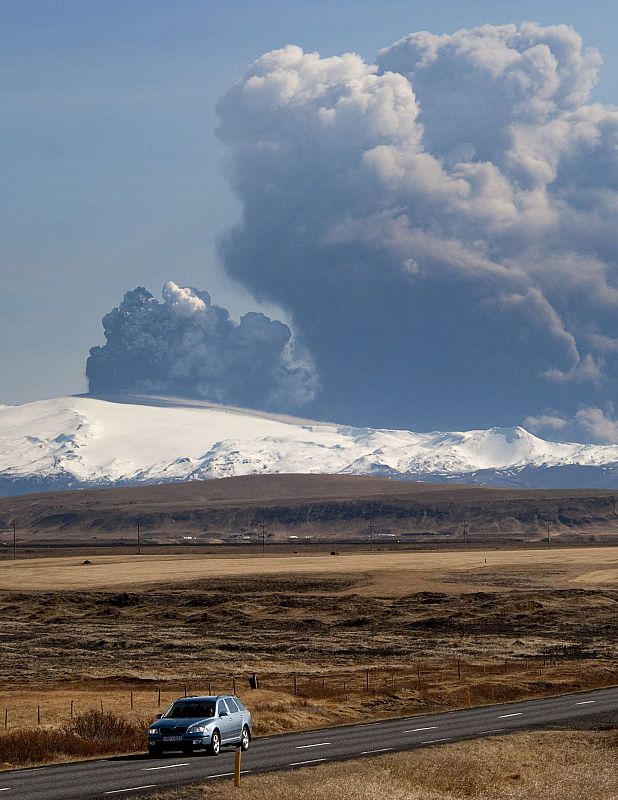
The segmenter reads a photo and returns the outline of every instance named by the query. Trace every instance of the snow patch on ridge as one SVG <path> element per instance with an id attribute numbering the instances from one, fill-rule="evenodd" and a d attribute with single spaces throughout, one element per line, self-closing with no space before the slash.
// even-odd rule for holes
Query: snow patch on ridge
<path id="1" fill-rule="evenodd" d="M 370 429 L 309 421 L 210 404 L 122 398 L 120 402 L 85 396 L 75 396 L 0 408 L 0 493 L 6 494 L 62 488 L 168 482 L 270 473 L 343 473 L 429 480 L 465 481 L 489 485 L 588 485 L 596 479 L 602 485 L 618 485 L 618 446 L 546 442 L 520 427 L 445 433 Z"/>

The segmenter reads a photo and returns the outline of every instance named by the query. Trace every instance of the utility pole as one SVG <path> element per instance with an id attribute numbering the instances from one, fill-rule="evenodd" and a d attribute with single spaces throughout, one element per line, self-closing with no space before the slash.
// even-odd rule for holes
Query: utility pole
<path id="1" fill-rule="evenodd" d="M 266 528 L 264 521 L 259 522 L 262 532 L 262 549 L 263 555 L 265 552 L 265 526 Z"/>
<path id="2" fill-rule="evenodd" d="M 551 545 L 550 534 L 550 524 L 548 520 L 547 525 L 547 543 L 548 549 Z"/>
<path id="3" fill-rule="evenodd" d="M 137 527 L 137 554 L 141 556 L 141 547 L 140 526 L 140 521 L 137 521 L 136 525 Z"/>
<path id="4" fill-rule="evenodd" d="M 370 521 L 369 524 L 369 530 L 370 548 L 371 552 L 373 549 L 373 531 L 374 525 L 372 521 Z"/>
<path id="5" fill-rule="evenodd" d="M 465 520 L 463 523 L 463 544 L 465 550 L 467 546 L 467 523 Z"/>
<path id="6" fill-rule="evenodd" d="M 13 558 L 16 559 L 16 531 L 17 523 L 14 517 L 11 524 L 12 525 L 13 531 Z"/>

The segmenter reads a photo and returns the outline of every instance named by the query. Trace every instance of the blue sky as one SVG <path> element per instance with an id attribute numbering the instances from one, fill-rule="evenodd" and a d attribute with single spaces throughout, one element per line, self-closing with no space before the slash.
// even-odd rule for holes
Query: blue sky
<path id="1" fill-rule="evenodd" d="M 497 2 L 450 0 L 423 2 L 234 2 L 159 2 L 155 0 L 40 2 L 4 0 L 0 5 L 2 123 L 0 130 L 2 173 L 0 228 L 2 284 L 0 296 L 2 404 L 85 391 L 84 366 L 89 347 L 102 341 L 101 317 L 129 290 L 140 284 L 157 293 L 167 279 L 204 289 L 236 315 L 256 305 L 245 288 L 225 277 L 217 263 L 216 239 L 238 219 L 239 207 L 222 169 L 225 151 L 215 136 L 217 100 L 262 53 L 292 43 L 325 56 L 354 50 L 371 63 L 378 49 L 415 30 L 445 33 L 486 22 L 500 23 L 530 19 L 546 24 L 563 22 L 575 26 L 587 45 L 597 47 L 605 59 L 593 97 L 609 105 L 616 100 L 618 6 L 609 0 L 585 2 Z M 265 304 L 264 310 L 276 315 L 276 306 Z"/>

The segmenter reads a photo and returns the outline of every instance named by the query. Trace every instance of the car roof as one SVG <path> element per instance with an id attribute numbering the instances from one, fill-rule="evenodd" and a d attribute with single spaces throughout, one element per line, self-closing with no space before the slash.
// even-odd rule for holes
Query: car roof
<path id="1" fill-rule="evenodd" d="M 213 701 L 230 696 L 231 695 L 210 695 L 206 696 L 198 695 L 194 696 L 190 695 L 189 696 L 183 697 L 178 698 L 175 702 L 206 701 Z"/>

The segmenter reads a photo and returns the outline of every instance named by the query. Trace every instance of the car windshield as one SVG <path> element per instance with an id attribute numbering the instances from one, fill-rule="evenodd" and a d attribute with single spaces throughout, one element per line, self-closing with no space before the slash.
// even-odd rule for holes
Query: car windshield
<path id="1" fill-rule="evenodd" d="M 163 718 L 200 718 L 200 719 L 213 717 L 215 713 L 215 704 L 211 702 L 188 702 L 184 701 L 175 703 L 163 714 Z"/>

